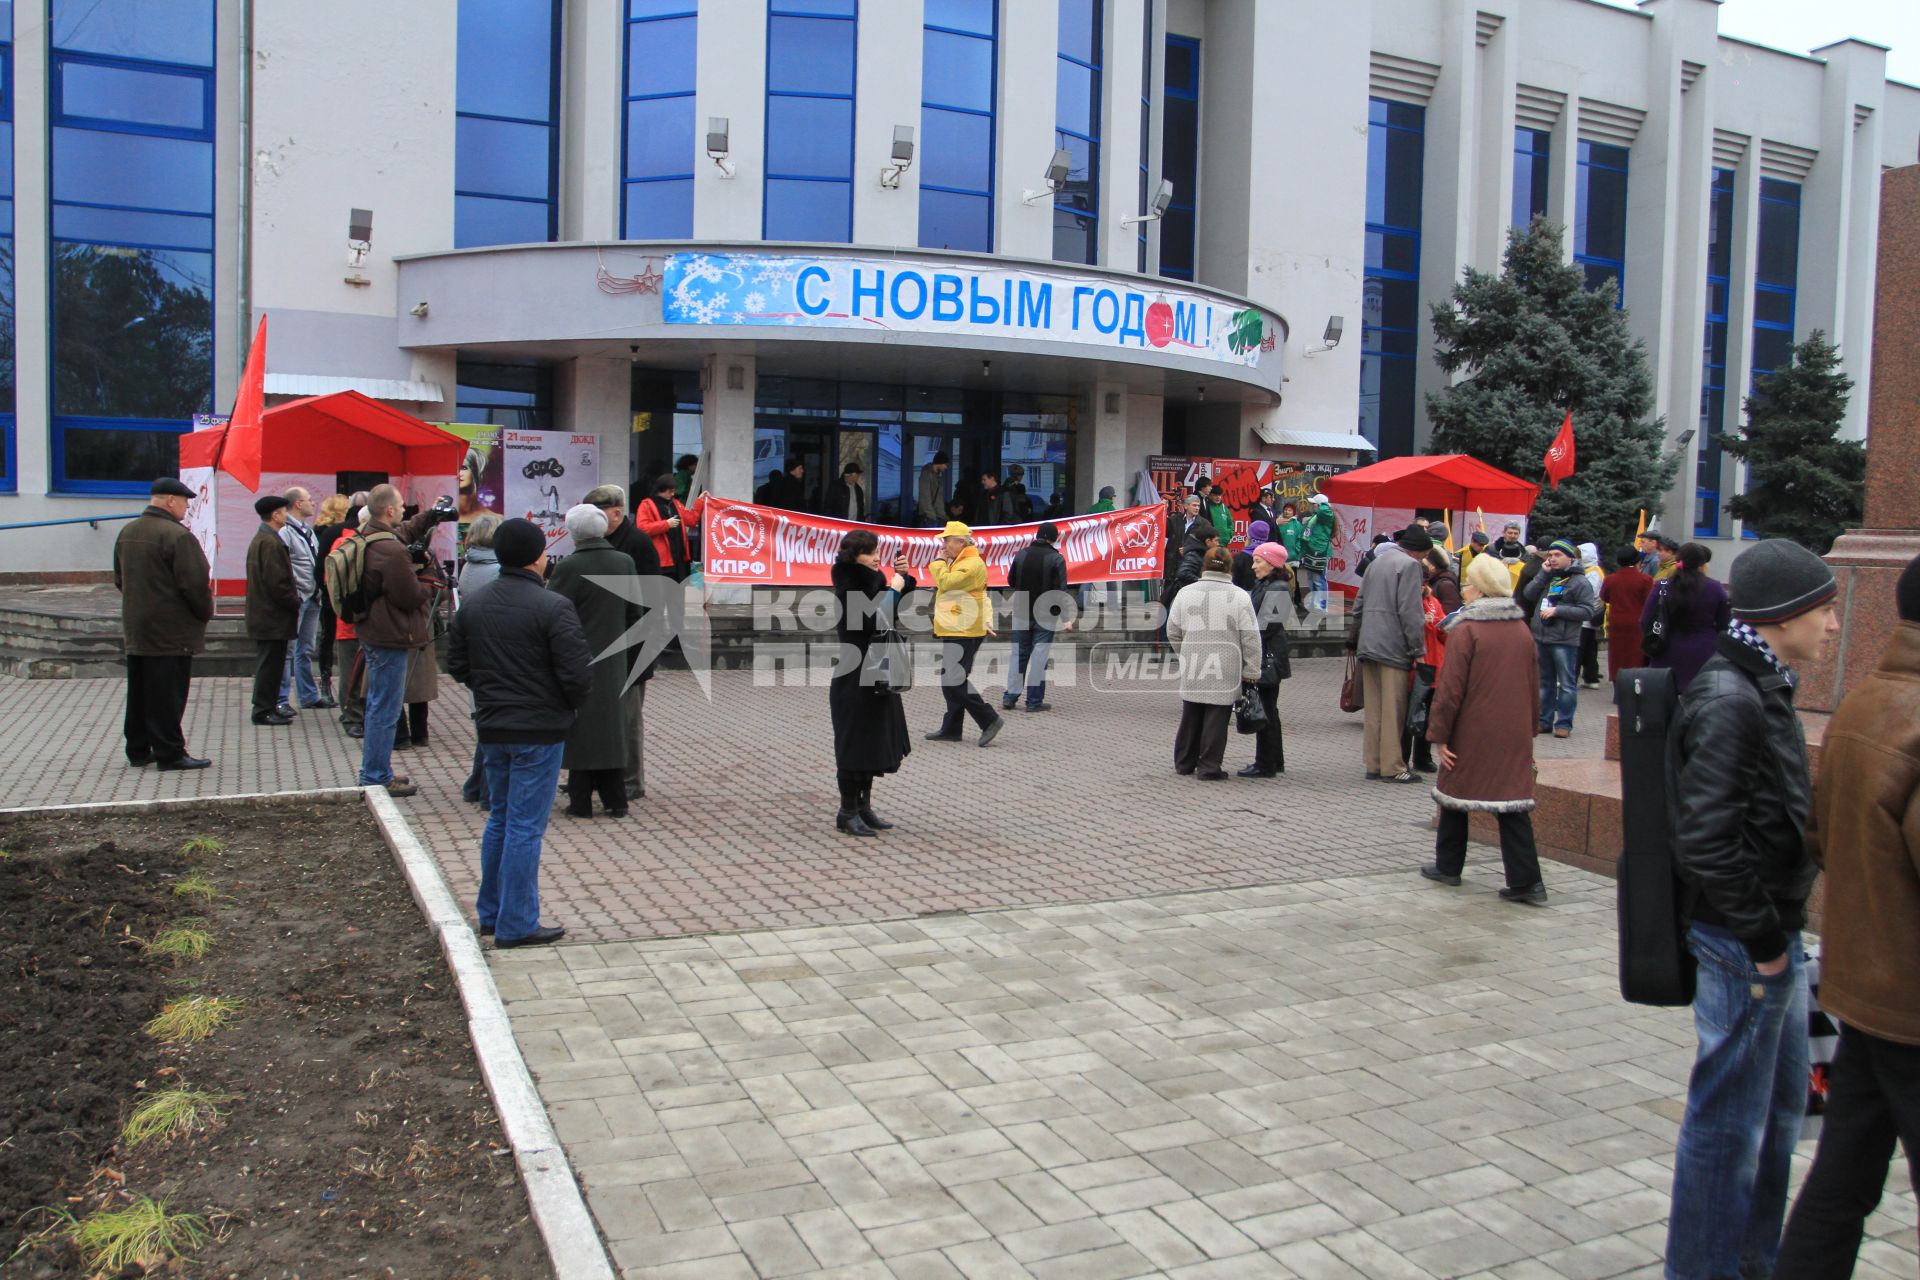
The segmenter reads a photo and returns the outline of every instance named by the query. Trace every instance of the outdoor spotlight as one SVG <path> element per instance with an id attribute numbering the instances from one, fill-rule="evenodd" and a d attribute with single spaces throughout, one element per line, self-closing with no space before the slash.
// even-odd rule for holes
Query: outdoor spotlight
<path id="1" fill-rule="evenodd" d="M 1163 179 L 1159 184 L 1147 210 L 1138 216 L 1123 218 L 1120 223 L 1129 226 L 1159 220 L 1163 218 L 1172 200 L 1175 188 L 1171 181 Z"/>
<path id="2" fill-rule="evenodd" d="M 1676 446 L 1679 448 L 1684 448 L 1690 444 L 1696 435 L 1696 429 L 1690 427 L 1681 432 L 1676 438 Z"/>
<path id="3" fill-rule="evenodd" d="M 348 264 L 356 268 L 364 266 L 370 250 L 372 211 L 356 208 L 350 210 L 348 238 Z"/>
<path id="4" fill-rule="evenodd" d="M 991 375 L 991 359 L 983 359 L 981 372 L 983 377 L 987 377 Z"/>
<path id="5" fill-rule="evenodd" d="M 1053 154 L 1045 172 L 1042 191 L 1026 190 L 1022 193 L 1023 203 L 1030 204 L 1057 194 L 1064 189 L 1071 169 L 1072 157 L 1070 152 L 1064 149 L 1057 149 Z"/>
<path id="6" fill-rule="evenodd" d="M 1334 315 L 1329 318 L 1321 343 L 1311 344 L 1305 348 L 1304 354 L 1310 356 L 1333 349 L 1339 345 L 1343 335 L 1344 316 Z"/>
<path id="7" fill-rule="evenodd" d="M 738 170 L 728 158 L 730 153 L 730 122 L 728 117 L 710 117 L 706 137 L 706 150 L 725 178 L 733 178 Z"/>
<path id="8" fill-rule="evenodd" d="M 1206 392 L 1205 384 L 1199 384 L 1197 387 L 1197 398 L 1199 402 L 1204 403 Z"/>
<path id="9" fill-rule="evenodd" d="M 891 153 L 891 165 L 882 168 L 880 179 L 880 186 L 891 189 L 898 189 L 902 175 L 911 164 L 914 156 L 913 126 L 896 125 L 894 131 Z"/>
<path id="10" fill-rule="evenodd" d="M 427 318 L 429 314 L 429 304 L 425 301 L 421 301 L 410 309 L 410 314 L 417 318 Z"/>

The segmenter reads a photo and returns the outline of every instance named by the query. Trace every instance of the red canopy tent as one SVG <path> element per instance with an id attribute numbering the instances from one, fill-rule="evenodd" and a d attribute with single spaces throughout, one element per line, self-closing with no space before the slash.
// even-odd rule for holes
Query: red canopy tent
<path id="1" fill-rule="evenodd" d="M 417 475 L 453 475 L 458 470 L 468 443 L 438 428 L 353 390 L 299 399 L 264 410 L 259 465 L 261 473 L 332 473 L 342 471 L 383 471 L 394 477 Z M 189 434 L 180 441 L 180 467 L 212 467 L 229 427 L 219 426 Z"/>
<path id="2" fill-rule="evenodd" d="M 1321 480 L 1320 489 L 1335 503 L 1341 506 L 1446 509 L 1458 514 L 1478 509 L 1505 514 L 1525 514 L 1531 510 L 1539 487 L 1466 455 L 1435 455 L 1390 459 Z"/>
<path id="3" fill-rule="evenodd" d="M 294 484 L 309 489 L 319 499 L 335 491 L 339 472 L 384 473 L 411 503 L 430 503 L 442 494 L 451 494 L 468 445 L 458 437 L 355 391 L 346 391 L 296 400 L 264 410 L 258 430 L 258 457 L 249 456 L 257 444 L 221 425 L 188 434 L 180 441 L 180 476 L 198 495 L 190 502 L 186 522 L 201 542 L 213 568 L 216 595 L 245 594 L 245 549 L 259 523 L 251 505 L 258 492 L 283 492 Z M 450 541 L 449 526 L 441 525 L 435 536 Z M 247 485 L 236 473 L 258 480 Z"/>

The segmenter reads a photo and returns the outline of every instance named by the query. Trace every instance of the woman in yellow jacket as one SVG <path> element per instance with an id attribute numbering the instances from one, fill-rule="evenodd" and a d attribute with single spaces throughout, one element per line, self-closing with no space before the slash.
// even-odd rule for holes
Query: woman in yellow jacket
<path id="1" fill-rule="evenodd" d="M 953 520 L 943 530 L 945 555 L 929 565 L 930 578 L 936 593 L 932 618 L 934 635 L 944 640 L 940 673 L 946 712 L 938 729 L 925 737 L 929 741 L 961 742 L 965 718 L 970 715 L 981 729 L 980 747 L 988 747 L 1005 723 L 970 682 L 975 656 L 989 628 L 991 605 L 986 592 L 987 568 L 976 547 L 969 525 Z"/>

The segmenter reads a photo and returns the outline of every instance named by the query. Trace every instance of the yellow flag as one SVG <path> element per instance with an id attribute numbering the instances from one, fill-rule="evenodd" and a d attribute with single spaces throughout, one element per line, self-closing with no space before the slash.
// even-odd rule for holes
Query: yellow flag
<path id="1" fill-rule="evenodd" d="M 1445 540 L 1443 544 L 1445 550 L 1451 555 L 1455 552 L 1452 525 L 1451 509 L 1444 509 L 1445 521 L 1447 531 Z"/>
<path id="2" fill-rule="evenodd" d="M 1647 521 L 1645 509 L 1640 509 L 1638 523 L 1635 536 L 1635 542 L 1637 543 L 1645 533 L 1647 526 Z"/>
<path id="3" fill-rule="evenodd" d="M 1478 530 L 1483 533 L 1487 532 L 1487 528 L 1484 516 L 1484 510 L 1480 507 L 1476 507 L 1476 512 L 1478 523 Z"/>

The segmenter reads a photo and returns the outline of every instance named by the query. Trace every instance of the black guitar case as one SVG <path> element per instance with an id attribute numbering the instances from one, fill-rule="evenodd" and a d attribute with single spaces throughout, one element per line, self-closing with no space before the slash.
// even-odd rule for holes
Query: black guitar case
<path id="1" fill-rule="evenodd" d="M 1619 714 L 1623 846 L 1617 870 L 1620 983 L 1623 998 L 1632 1003 L 1660 1006 L 1684 1006 L 1692 1003 L 1695 987 L 1695 962 L 1685 943 L 1687 890 L 1674 871 L 1670 795 L 1674 779 L 1669 741 L 1679 705 L 1670 670 L 1639 668 L 1622 671 L 1615 680 L 1615 701 Z"/>

